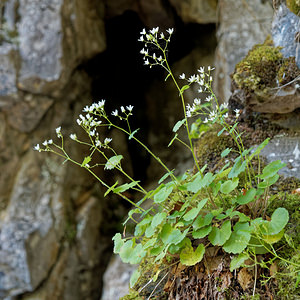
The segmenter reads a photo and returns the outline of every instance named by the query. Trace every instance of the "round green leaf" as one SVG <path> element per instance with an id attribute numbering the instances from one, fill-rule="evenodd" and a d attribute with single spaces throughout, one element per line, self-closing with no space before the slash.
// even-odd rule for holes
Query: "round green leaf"
<path id="1" fill-rule="evenodd" d="M 224 194 L 229 194 L 231 192 L 238 186 L 239 180 L 238 178 L 234 178 L 233 180 L 228 180 L 224 182 L 221 186 L 220 191 Z"/>
<path id="2" fill-rule="evenodd" d="M 232 272 L 236 269 L 240 267 L 241 267 L 241 266 L 245 261 L 246 260 L 248 259 L 248 255 L 245 253 L 241 253 L 237 256 L 236 256 L 231 260 L 230 265 L 230 272 Z"/>
<path id="3" fill-rule="evenodd" d="M 288 222 L 289 218 L 289 214 L 287 210 L 285 208 L 279 207 L 281 208 L 277 208 L 273 213 L 271 217 L 271 221 L 263 224 L 262 229 L 262 233 L 265 235 L 275 235 L 282 231 Z"/>
<path id="4" fill-rule="evenodd" d="M 241 205 L 246 204 L 254 200 L 254 199 L 256 195 L 256 190 L 255 188 L 251 188 L 251 189 L 247 191 L 245 195 L 241 195 L 237 197 L 236 202 Z"/>
<path id="5" fill-rule="evenodd" d="M 121 248 L 124 244 L 124 241 L 123 241 L 120 233 L 116 233 L 112 239 L 114 242 L 114 247 L 113 251 L 116 255 L 117 254 L 119 253 Z"/>
<path id="6" fill-rule="evenodd" d="M 136 283 L 140 277 L 141 274 L 138 269 L 136 269 L 131 276 L 130 281 L 130 288 L 134 288 L 133 287 Z"/>
<path id="7" fill-rule="evenodd" d="M 180 255 L 180 262 L 184 265 L 188 266 L 192 266 L 196 264 L 202 260 L 205 252 L 205 248 L 203 244 L 198 245 L 198 246 L 194 252 L 194 250 L 190 243 L 189 245 L 185 245 L 187 246 L 181 250 Z"/>
<path id="8" fill-rule="evenodd" d="M 226 252 L 235 254 L 240 253 L 247 247 L 251 236 L 249 223 L 238 223 L 234 226 L 234 230 L 230 237 L 223 246 L 223 248 Z"/>
<path id="9" fill-rule="evenodd" d="M 165 201 L 172 192 L 173 191 L 173 187 L 172 185 L 170 186 L 165 186 L 160 189 L 154 196 L 154 202 L 157 203 L 161 203 Z"/>
<path id="10" fill-rule="evenodd" d="M 164 212 L 160 212 L 162 213 L 157 213 L 153 218 L 151 223 L 151 227 L 155 228 L 163 222 L 163 221 L 167 216 L 168 215 Z"/>
<path id="11" fill-rule="evenodd" d="M 193 232 L 192 234 L 193 238 L 198 239 L 204 238 L 206 236 L 210 233 L 213 227 L 211 226 L 206 226 L 194 231 Z"/>
<path id="12" fill-rule="evenodd" d="M 214 226 L 209 234 L 209 237 L 208 237 L 210 241 L 214 246 L 219 245 L 217 246 L 222 246 L 229 238 L 231 234 L 231 224 L 230 220 L 226 220 L 222 225 L 220 229 Z"/>

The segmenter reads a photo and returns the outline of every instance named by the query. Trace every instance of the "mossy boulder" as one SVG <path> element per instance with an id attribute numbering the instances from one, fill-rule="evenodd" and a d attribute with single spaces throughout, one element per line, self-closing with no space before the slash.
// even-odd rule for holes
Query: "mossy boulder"
<path id="1" fill-rule="evenodd" d="M 255 45 L 249 52 L 247 56 L 237 64 L 233 76 L 232 74 L 233 84 L 233 94 L 230 99 L 243 105 L 242 106 L 251 111 L 266 113 L 289 113 L 300 107 L 300 94 L 298 88 L 297 79 L 300 74 L 300 71 L 295 62 L 295 57 L 285 58 L 281 52 L 281 48 L 273 46 L 272 39 L 269 38 L 262 44 Z"/>
<path id="2" fill-rule="evenodd" d="M 274 47 L 271 40 L 267 39 L 265 43 L 256 45 L 251 49 L 246 57 L 240 62 L 236 66 L 233 78 L 238 87 L 261 94 L 267 92 L 267 88 L 276 86 L 276 80 L 278 71 L 281 66 L 283 60 L 283 56 L 281 52 L 279 47 Z"/>

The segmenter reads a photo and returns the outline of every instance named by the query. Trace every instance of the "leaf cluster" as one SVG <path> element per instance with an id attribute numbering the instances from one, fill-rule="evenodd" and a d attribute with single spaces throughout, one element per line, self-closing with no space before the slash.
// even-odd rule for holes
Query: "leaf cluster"
<path id="1" fill-rule="evenodd" d="M 192 266 L 202 261 L 207 247 L 212 246 L 221 247 L 225 253 L 238 254 L 231 262 L 231 270 L 240 267 L 249 256 L 247 252 L 256 253 L 263 253 L 270 252 L 272 245 L 280 240 L 284 234 L 284 229 L 289 219 L 288 211 L 281 207 L 276 209 L 269 219 L 264 218 L 261 210 L 257 216 L 257 208 L 265 202 L 269 187 L 279 179 L 278 172 L 285 165 L 279 161 L 275 161 L 267 165 L 260 174 L 256 175 L 255 186 L 249 186 L 245 189 L 239 190 L 239 177 L 245 173 L 249 161 L 259 154 L 268 141 L 265 141 L 250 153 L 249 149 L 236 158 L 232 166 L 226 164 L 223 169 L 215 173 L 208 172 L 204 174 L 205 168 L 193 175 L 186 174 L 178 180 L 171 180 L 167 183 L 163 183 L 171 174 L 167 174 L 160 180 L 160 184 L 156 189 L 149 192 L 141 201 L 148 197 L 153 199 L 153 206 L 144 211 L 136 207 L 129 212 L 129 218 L 137 222 L 133 237 L 122 237 L 118 232 L 114 237 L 114 252 L 119 254 L 124 263 L 139 264 L 146 257 L 153 259 L 155 264 L 178 261 L 187 266 Z M 131 287 L 136 283 L 140 275 L 138 270 L 131 281 Z M 230 148 L 223 151 L 222 156 L 228 155 Z M 129 184 L 126 188 L 130 188 Z"/>

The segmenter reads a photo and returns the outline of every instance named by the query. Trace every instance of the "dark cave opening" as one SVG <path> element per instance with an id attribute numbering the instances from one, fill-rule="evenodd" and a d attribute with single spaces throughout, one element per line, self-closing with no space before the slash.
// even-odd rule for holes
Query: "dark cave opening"
<path id="1" fill-rule="evenodd" d="M 98 101 L 102 99 L 106 99 L 106 109 L 108 113 L 121 106 L 134 105 L 133 116 L 131 119 L 131 124 L 134 129 L 140 128 L 136 136 L 151 149 L 151 145 L 147 143 L 149 131 L 148 114 L 147 102 L 145 100 L 145 94 L 155 80 L 159 80 L 163 81 L 166 75 L 160 68 L 153 68 L 151 69 L 143 64 L 143 60 L 140 50 L 144 47 L 143 43 L 137 41 L 142 30 L 145 26 L 136 12 L 131 11 L 127 11 L 120 16 L 115 17 L 106 21 L 107 50 L 85 63 L 82 67 L 92 79 L 92 96 L 94 101 Z M 171 64 L 179 60 L 189 54 L 193 48 L 201 44 L 205 45 L 205 39 L 213 37 L 216 28 L 214 24 L 203 25 L 195 24 L 184 24 L 178 19 L 175 26 L 175 33 L 169 47 L 169 61 Z M 148 153 L 139 147 L 132 141 L 128 141 L 128 148 L 131 158 L 134 178 L 143 182 L 147 181 L 147 169 L 150 163 L 150 157 Z M 154 102 L 163 101 L 163 99 L 153 99 Z"/>

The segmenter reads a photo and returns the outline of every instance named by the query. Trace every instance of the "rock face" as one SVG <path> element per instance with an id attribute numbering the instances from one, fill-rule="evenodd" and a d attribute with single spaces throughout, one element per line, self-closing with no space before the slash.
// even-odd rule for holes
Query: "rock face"
<path id="1" fill-rule="evenodd" d="M 300 137 L 277 136 L 272 139 L 266 147 L 265 147 L 261 153 L 270 162 L 277 160 L 281 160 L 283 162 L 287 164 L 287 166 L 283 168 L 278 173 L 287 177 L 295 177 L 300 179 Z"/>
<path id="2" fill-rule="evenodd" d="M 271 32 L 271 25 L 273 13 L 272 7 L 269 1 L 253 0 L 242 1 L 228 0 L 224 0 L 219 3 L 220 19 L 220 24 L 217 35 L 218 37 L 218 45 L 216 53 L 216 62 L 217 74 L 215 82 L 216 90 L 219 97 L 222 101 L 227 101 L 231 93 L 231 79 L 229 75 L 234 71 L 235 66 L 247 53 L 255 44 L 262 43 Z"/>
<path id="3" fill-rule="evenodd" d="M 295 56 L 296 62 L 300 69 L 300 49 L 299 45 L 300 41 L 300 35 L 299 31 L 300 21 L 300 17 L 295 14 L 288 9 L 285 4 L 282 3 L 278 8 L 274 17 L 272 27 L 272 35 L 274 42 L 275 46 L 279 46 L 282 47 L 281 51 L 285 57 Z"/>
<path id="4" fill-rule="evenodd" d="M 101 246 L 100 228 L 103 224 L 101 201 L 90 192 L 81 203 L 79 207 L 76 203 L 86 191 L 92 191 L 93 183 L 87 184 L 80 170 L 61 165 L 61 161 L 53 157 L 43 158 L 32 151 L 33 145 L 44 138 L 53 136 L 53 129 L 64 122 L 66 130 L 78 110 L 76 100 L 81 108 L 85 103 L 79 98 L 90 93 L 90 80 L 85 73 L 77 69 L 80 63 L 103 51 L 106 46 L 103 18 L 104 14 L 103 5 L 100 1 L 64 1 L 60 0 L 46 1 L 24 0 L 8 0 L 3 3 L 4 16 L 1 20 L 0 66 L 0 164 L 1 168 L 0 181 L 0 299 L 12 299 L 16 296 L 20 299 L 96 299 L 100 294 L 99 284 L 90 278 L 100 277 L 103 270 L 101 261 L 106 245 Z M 76 185 L 77 189 L 70 190 L 70 170 L 78 179 Z M 70 151 L 76 156 L 76 149 Z M 73 178 L 71 186 L 75 183 Z"/>

